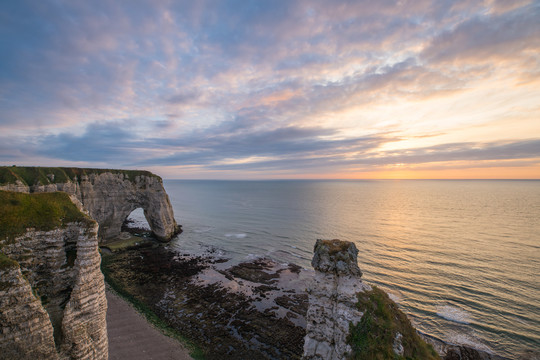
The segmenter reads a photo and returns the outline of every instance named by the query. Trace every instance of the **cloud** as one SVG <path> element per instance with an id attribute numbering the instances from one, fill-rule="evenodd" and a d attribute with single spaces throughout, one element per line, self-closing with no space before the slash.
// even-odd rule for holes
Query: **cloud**
<path id="1" fill-rule="evenodd" d="M 168 103 L 177 105 L 182 104 L 187 104 L 195 102 L 199 99 L 200 95 L 197 91 L 188 91 L 184 92 L 180 92 L 166 98 L 166 100 Z"/>
<path id="2" fill-rule="evenodd" d="M 462 164 L 457 166 L 451 162 L 467 161 L 470 167 L 472 162 L 477 167 L 498 167 L 504 164 L 503 160 L 532 160 L 540 158 L 540 138 L 531 140 L 502 143 L 467 143 L 445 144 L 432 147 L 416 149 L 405 149 L 393 152 L 373 152 L 376 146 L 372 148 L 366 147 L 368 151 L 357 153 L 353 158 L 342 152 L 337 152 L 323 156 L 301 158 L 297 157 L 282 158 L 274 160 L 265 160 L 239 164 L 224 164 L 210 165 L 209 169 L 224 170 L 293 170 L 298 168 L 307 169 L 324 169 L 328 172 L 346 172 L 350 169 L 359 168 L 365 170 L 372 170 L 383 169 L 386 165 L 415 166 L 437 163 L 440 168 L 442 162 L 458 168 L 463 168 Z M 507 163 L 508 166 L 530 166 L 531 162 L 519 162 Z M 375 142 L 379 145 L 384 142 Z"/>
<path id="3" fill-rule="evenodd" d="M 262 157 L 279 159 L 284 158 L 293 158 L 305 160 L 310 158 L 340 156 L 353 152 L 373 150 L 382 144 L 392 140 L 383 136 L 369 136 L 358 138 L 336 139 L 327 138 L 336 130 L 317 128 L 308 128 L 286 127 L 267 131 L 258 131 L 247 133 L 207 136 L 192 138 L 187 141 L 177 141 L 181 147 L 180 151 L 166 157 L 149 159 L 146 165 L 173 165 L 196 164 L 204 163 L 211 167 L 215 164 L 235 160 L 240 160 L 252 157 Z"/>
<path id="4" fill-rule="evenodd" d="M 493 142 L 451 144 L 383 152 L 382 148 L 404 136 L 415 138 L 408 130 L 426 126 L 425 132 L 441 132 L 440 121 L 462 117 L 456 127 L 500 121 L 489 109 L 500 108 L 499 114 L 518 114 L 535 106 L 516 102 L 511 82 L 520 83 L 522 98 L 534 103 L 534 77 L 538 72 L 538 50 L 540 46 L 539 7 L 536 2 L 520 2 L 458 0 L 348 1 L 327 2 L 323 1 L 138 1 L 128 4 L 107 0 L 88 2 L 23 0 L 6 4 L 0 18 L 0 128 L 7 145 L 0 145 L 0 158 L 9 161 L 41 154 L 52 160 L 109 164 L 113 166 L 153 166 L 196 165 L 201 168 L 234 169 L 323 168 L 323 164 L 337 170 L 345 166 L 379 166 L 396 162 L 411 164 L 469 158 L 482 161 L 490 156 L 529 156 L 530 147 L 501 133 Z M 492 88 L 498 97 L 462 100 L 479 88 Z M 465 113 L 469 102 L 475 102 L 476 116 Z M 450 123 L 442 131 L 453 131 Z M 405 115 L 401 109 L 413 109 Z M 449 106 L 439 106 L 441 99 Z"/>
<path id="5" fill-rule="evenodd" d="M 540 24 L 537 20 L 540 16 L 540 6 L 536 4 L 521 8 L 509 13 L 477 16 L 463 22 L 453 29 L 444 32 L 432 39 L 429 45 L 423 53 L 423 57 L 430 61 L 441 62 L 464 61 L 495 61 L 499 59 L 513 59 L 521 56 L 524 51 L 538 51 L 540 47 Z"/>
<path id="6" fill-rule="evenodd" d="M 239 132 L 217 133 L 212 129 L 189 134 L 182 138 L 135 138 L 126 123 L 96 123 L 91 125 L 80 135 L 65 133 L 27 138 L 23 144 L 5 138 L 7 146 L 0 148 L 6 156 L 0 157 L 3 161 L 13 158 L 27 158 L 35 156 L 45 156 L 63 161 L 105 163 L 123 167 L 185 167 L 194 166 L 211 171 L 290 171 L 330 173 L 340 173 L 353 169 L 376 170 L 392 165 L 408 166 L 452 164 L 465 161 L 475 163 L 477 167 L 496 167 L 504 161 L 515 160 L 514 166 L 531 164 L 523 160 L 532 160 L 540 158 L 540 139 L 533 139 L 514 141 L 448 143 L 428 147 L 403 149 L 388 151 L 381 150 L 383 145 L 401 140 L 389 133 L 376 134 L 368 136 L 342 138 L 336 129 L 311 127 L 303 128 L 292 126 L 269 129 L 251 129 Z M 24 149 L 7 152 L 7 149 Z M 156 124 L 157 129 L 164 124 Z"/>
<path id="7" fill-rule="evenodd" d="M 397 163 L 406 164 L 420 164 L 434 162 L 438 162 L 459 161 L 463 160 L 474 161 L 520 159 L 540 158 L 540 139 L 527 139 L 529 140 L 480 143 L 470 143 L 472 142 L 461 143 L 443 144 L 424 148 L 400 150 L 393 152 L 385 152 L 379 157 L 369 161 L 379 164 L 393 164 Z"/>

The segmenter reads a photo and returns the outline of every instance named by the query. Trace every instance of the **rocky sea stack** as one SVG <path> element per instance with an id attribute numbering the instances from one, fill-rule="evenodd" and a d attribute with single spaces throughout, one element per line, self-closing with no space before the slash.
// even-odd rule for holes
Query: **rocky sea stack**
<path id="1" fill-rule="evenodd" d="M 358 250 L 354 243 L 338 240 L 317 240 L 314 250 L 312 265 L 316 271 L 314 279 L 309 289 L 309 306 L 307 314 L 307 333 L 304 346 L 304 359 L 405 359 L 409 358 L 422 359 L 439 359 L 437 353 L 421 339 L 406 317 L 383 291 L 364 283 L 361 279 L 362 273 L 357 264 Z"/>

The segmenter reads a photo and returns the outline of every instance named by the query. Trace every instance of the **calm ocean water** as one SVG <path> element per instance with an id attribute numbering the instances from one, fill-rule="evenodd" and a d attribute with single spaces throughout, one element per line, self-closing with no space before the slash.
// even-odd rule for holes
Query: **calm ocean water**
<path id="1" fill-rule="evenodd" d="M 196 253 L 213 246 L 224 255 L 238 262 L 257 256 L 268 256 L 280 262 L 293 262 L 309 269 L 315 240 L 336 238 L 355 242 L 359 250 L 358 264 L 364 273 L 364 280 L 384 288 L 408 315 L 419 330 L 448 342 L 468 345 L 510 357 L 515 357 L 526 349 L 540 350 L 540 181 L 442 181 L 436 180 L 384 181 L 179 181 L 164 181 L 179 224 L 183 225 L 184 232 L 174 241 L 176 247 Z"/>

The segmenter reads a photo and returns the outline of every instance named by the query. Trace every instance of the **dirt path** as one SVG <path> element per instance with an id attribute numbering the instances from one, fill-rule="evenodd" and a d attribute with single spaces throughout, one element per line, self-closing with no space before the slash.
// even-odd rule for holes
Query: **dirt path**
<path id="1" fill-rule="evenodd" d="M 187 360 L 191 359 L 187 350 L 180 344 L 176 341 L 166 336 L 152 326 L 126 302 L 111 291 L 107 290 L 106 294 L 108 302 L 107 318 L 107 322 L 109 345 L 109 360 L 122 360 L 126 359 L 133 360 Z"/>

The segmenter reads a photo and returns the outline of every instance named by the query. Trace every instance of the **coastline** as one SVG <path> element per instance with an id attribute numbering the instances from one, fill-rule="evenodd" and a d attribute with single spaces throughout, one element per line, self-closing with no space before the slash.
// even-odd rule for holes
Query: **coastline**
<path id="1" fill-rule="evenodd" d="M 296 266 L 286 267 L 260 260 L 225 270 L 220 269 L 221 260 L 210 257 L 190 257 L 170 250 L 165 246 L 157 244 L 137 246 L 130 246 L 130 249 L 103 255 L 102 268 L 108 283 L 121 292 L 129 294 L 128 301 L 137 303 L 135 307 L 160 319 L 161 324 L 172 328 L 174 332 L 194 343 L 201 349 L 201 356 L 207 359 L 230 358 L 301 358 L 305 333 L 305 314 L 307 310 L 307 295 L 296 294 L 295 285 L 300 276 Z M 284 289 L 279 279 L 284 279 L 291 285 Z"/>
<path id="2" fill-rule="evenodd" d="M 134 307 L 140 312 L 150 312 L 174 332 L 197 344 L 200 349 L 200 358 L 234 358 L 254 356 L 258 358 L 301 358 L 305 331 L 305 317 L 308 305 L 304 290 L 296 288 L 307 279 L 301 269 L 293 265 L 284 267 L 267 259 L 258 259 L 227 268 L 226 260 L 213 257 L 211 253 L 199 256 L 181 254 L 165 245 L 143 242 L 139 245 L 103 255 L 104 272 L 109 283 L 129 294 L 128 301 L 143 304 L 147 310 L 141 310 L 140 306 Z M 427 334 L 419 334 L 447 359 L 454 359 L 456 353 L 469 355 L 468 359 L 511 360 L 504 357 L 463 346 L 448 344 Z M 515 359 L 536 359 L 532 356 L 520 356 Z M 282 288 L 288 283 L 288 288 Z"/>

